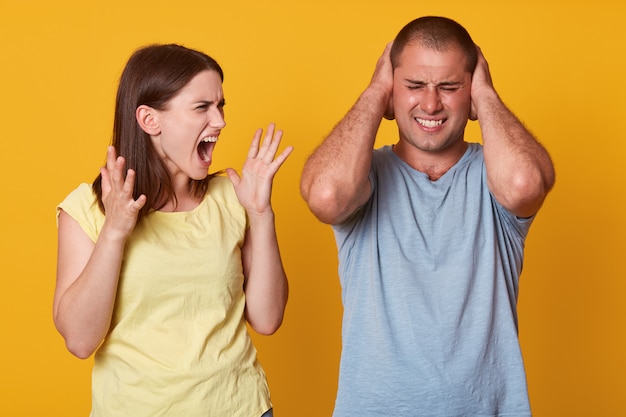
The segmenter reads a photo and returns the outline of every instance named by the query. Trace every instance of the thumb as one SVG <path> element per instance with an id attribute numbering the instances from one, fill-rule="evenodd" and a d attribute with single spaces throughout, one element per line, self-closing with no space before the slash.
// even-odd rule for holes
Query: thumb
<path id="1" fill-rule="evenodd" d="M 234 169 L 230 168 L 226 168 L 226 173 L 227 175 L 234 187 L 237 187 L 241 180 L 239 175 Z"/>

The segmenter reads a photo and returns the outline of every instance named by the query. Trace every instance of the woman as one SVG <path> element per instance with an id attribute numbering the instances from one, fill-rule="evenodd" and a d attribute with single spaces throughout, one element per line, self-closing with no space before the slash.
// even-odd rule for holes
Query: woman
<path id="1" fill-rule="evenodd" d="M 241 175 L 229 167 L 227 177 L 208 173 L 216 143 L 224 126 L 223 72 L 217 62 L 205 54 L 177 45 L 153 45 L 135 51 L 124 69 L 117 94 L 112 147 L 108 149 L 106 164 L 92 185 L 82 184 L 58 206 L 58 269 L 53 311 L 55 324 L 71 353 L 84 359 L 96 352 L 92 380 L 92 416 L 238 416 L 247 417 L 272 416 L 268 384 L 246 329 L 246 321 L 260 334 L 273 334 L 281 324 L 289 290 L 279 251 L 270 199 L 273 177 L 293 149 L 289 147 L 276 156 L 282 133 L 271 124 L 262 142 L 262 129 L 255 133 Z"/>

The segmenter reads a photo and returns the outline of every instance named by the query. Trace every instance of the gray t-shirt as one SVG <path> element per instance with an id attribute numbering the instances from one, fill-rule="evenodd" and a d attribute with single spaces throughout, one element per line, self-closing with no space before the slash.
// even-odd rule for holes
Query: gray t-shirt
<path id="1" fill-rule="evenodd" d="M 333 227 L 339 254 L 339 271 L 344 309 L 342 333 L 343 344 L 338 393 L 333 417 L 428 416 L 531 416 L 525 374 L 518 338 L 516 307 L 519 275 L 522 269 L 524 241 L 533 219 L 519 219 L 499 205 L 488 189 L 482 146 L 472 142 L 460 161 L 437 181 L 430 181 L 426 175 L 412 168 L 395 155 L 389 146 L 374 151 L 370 176 L 373 192 L 368 202 L 349 221 Z"/>

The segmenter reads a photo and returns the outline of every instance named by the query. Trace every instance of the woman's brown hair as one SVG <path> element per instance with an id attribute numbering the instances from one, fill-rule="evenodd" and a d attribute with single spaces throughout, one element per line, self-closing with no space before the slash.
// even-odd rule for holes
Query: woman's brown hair
<path id="1" fill-rule="evenodd" d="M 223 82 L 224 77 L 222 69 L 216 61 L 204 53 L 175 44 L 145 46 L 135 51 L 127 63 L 121 76 L 116 98 L 112 143 L 118 155 L 123 156 L 126 161 L 126 169 L 135 169 L 136 175 L 133 196 L 136 200 L 143 193 L 148 199 L 138 215 L 138 221 L 150 212 L 162 208 L 168 201 L 176 200 L 169 172 L 158 156 L 152 145 L 150 137 L 139 125 L 136 119 L 136 109 L 142 104 L 162 111 L 169 101 L 199 73 L 207 70 L 216 71 Z M 201 180 L 190 180 L 189 189 L 194 197 L 202 198 L 206 193 L 210 179 L 218 174 L 212 174 Z M 100 208 L 103 212 L 101 174 L 92 183 Z"/>

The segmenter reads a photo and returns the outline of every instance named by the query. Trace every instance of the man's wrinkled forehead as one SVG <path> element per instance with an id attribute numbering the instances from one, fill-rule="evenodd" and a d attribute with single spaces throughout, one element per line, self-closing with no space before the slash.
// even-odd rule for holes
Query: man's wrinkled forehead
<path id="1" fill-rule="evenodd" d="M 448 42 L 445 44 L 441 44 L 436 47 L 431 46 L 419 41 L 412 41 L 407 43 L 396 55 L 394 60 L 392 56 L 392 66 L 394 70 L 398 67 L 412 54 L 420 54 L 424 53 L 427 55 L 436 56 L 439 54 L 443 55 L 450 54 L 456 54 L 458 57 L 456 61 L 458 65 L 463 67 L 466 72 L 472 73 L 474 68 L 470 69 L 468 63 L 468 56 L 459 45 L 453 42 Z"/>

